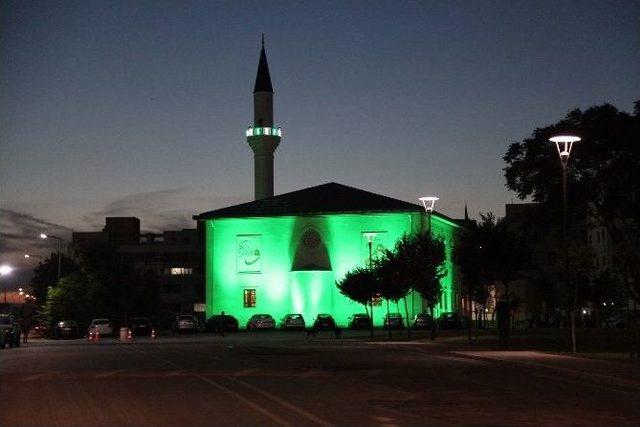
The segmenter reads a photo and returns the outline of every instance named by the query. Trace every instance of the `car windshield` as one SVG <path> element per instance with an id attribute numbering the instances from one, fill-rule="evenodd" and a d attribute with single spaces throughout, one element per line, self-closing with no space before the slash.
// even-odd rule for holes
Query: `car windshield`
<path id="1" fill-rule="evenodd" d="M 297 320 L 301 318 L 302 318 L 302 316 L 298 314 L 292 314 L 288 315 L 289 320 Z"/>
<path id="2" fill-rule="evenodd" d="M 390 313 L 389 312 L 388 317 L 400 317 L 402 316 L 398 313 Z"/>

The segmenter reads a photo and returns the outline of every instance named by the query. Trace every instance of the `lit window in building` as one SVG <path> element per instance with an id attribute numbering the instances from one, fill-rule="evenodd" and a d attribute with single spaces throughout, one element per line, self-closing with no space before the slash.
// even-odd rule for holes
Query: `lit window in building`
<path id="1" fill-rule="evenodd" d="M 256 290 L 254 289 L 244 289 L 244 295 L 243 299 L 245 308 L 252 307 L 256 307 Z"/>
<path id="2" fill-rule="evenodd" d="M 169 274 L 172 275 L 189 275 L 193 274 L 193 268 L 175 267 L 173 267 L 169 269 Z"/>

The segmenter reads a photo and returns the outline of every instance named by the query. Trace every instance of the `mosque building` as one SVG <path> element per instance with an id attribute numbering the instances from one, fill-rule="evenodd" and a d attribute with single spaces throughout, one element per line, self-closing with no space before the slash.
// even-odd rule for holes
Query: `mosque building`
<path id="1" fill-rule="evenodd" d="M 282 130 L 273 123 L 273 90 L 263 40 L 254 90 L 254 125 L 246 130 L 246 139 L 254 154 L 254 201 L 198 214 L 193 218 L 205 223 L 206 247 L 206 317 L 223 312 L 235 316 L 243 327 L 253 314 L 271 314 L 277 321 L 289 313 L 301 313 L 309 325 L 318 314 L 331 313 L 338 325 L 345 326 L 350 315 L 364 312 L 363 306 L 350 300 L 339 292 L 336 284 L 350 269 L 366 265 L 386 248 L 390 249 L 403 234 L 425 232 L 430 223 L 431 232 L 445 240 L 447 276 L 442 279 L 443 293 L 435 313 L 458 311 L 460 303 L 459 275 L 452 261 L 452 248 L 462 227 L 455 221 L 436 212 L 428 215 L 422 206 L 333 182 L 274 196 L 274 153 L 282 138 Z M 425 312 L 427 307 L 417 292 L 408 297 L 409 315 Z M 374 325 L 381 325 L 386 310 L 378 309 L 374 311 Z"/>

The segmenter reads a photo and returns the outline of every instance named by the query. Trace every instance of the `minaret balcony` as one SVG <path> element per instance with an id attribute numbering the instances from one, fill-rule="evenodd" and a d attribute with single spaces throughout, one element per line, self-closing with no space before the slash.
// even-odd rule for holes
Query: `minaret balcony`
<path id="1" fill-rule="evenodd" d="M 274 128 L 276 127 L 249 127 L 246 131 L 246 136 L 248 137 L 257 136 L 261 136 L 265 135 L 281 137 L 282 131 L 280 127 Z"/>

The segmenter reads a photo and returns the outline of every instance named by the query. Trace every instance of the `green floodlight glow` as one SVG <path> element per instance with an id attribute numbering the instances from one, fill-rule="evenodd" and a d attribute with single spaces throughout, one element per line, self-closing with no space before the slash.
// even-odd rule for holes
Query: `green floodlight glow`
<path id="1" fill-rule="evenodd" d="M 282 137 L 282 131 L 280 127 L 274 128 L 276 127 L 249 127 L 245 132 L 247 137 L 268 135 L 266 136 L 275 136 Z"/>
<path id="2" fill-rule="evenodd" d="M 366 266 L 369 261 L 369 240 L 375 245 L 374 257 L 386 248 L 390 249 L 403 234 L 421 232 L 427 229 L 427 221 L 425 212 L 403 212 L 399 213 L 377 213 L 231 218 L 207 220 L 206 233 L 206 314 L 210 316 L 224 312 L 235 316 L 243 328 L 251 315 L 258 313 L 270 313 L 277 321 L 289 313 L 301 313 L 309 325 L 318 313 L 331 313 L 339 326 L 345 326 L 350 315 L 364 312 L 364 307 L 341 295 L 335 281 L 342 279 L 346 272 L 358 266 Z M 451 258 L 455 233 L 460 229 L 436 214 L 432 214 L 432 234 L 446 240 L 446 276 L 441 280 L 443 291 L 441 302 L 437 305 L 435 314 L 456 309 L 456 284 L 459 279 Z M 416 292 L 407 296 L 409 316 L 428 310 Z M 245 290 L 255 291 L 255 307 L 245 307 L 244 301 Z M 384 310 L 378 310 L 374 319 L 375 325 L 382 326 Z M 404 303 L 400 302 L 400 312 L 404 313 Z"/>

